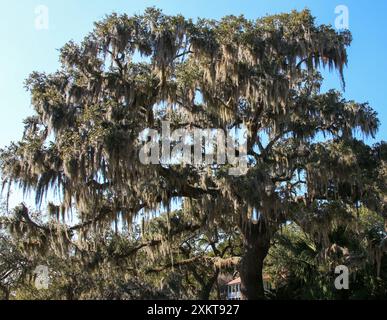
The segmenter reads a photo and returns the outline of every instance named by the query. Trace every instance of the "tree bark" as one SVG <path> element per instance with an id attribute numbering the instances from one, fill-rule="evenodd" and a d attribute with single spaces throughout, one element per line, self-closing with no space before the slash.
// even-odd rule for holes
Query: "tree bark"
<path id="1" fill-rule="evenodd" d="M 263 221 L 261 221 L 256 225 L 251 223 L 247 224 L 241 228 L 243 239 L 244 250 L 239 272 L 241 279 L 241 292 L 243 300 L 263 300 L 265 297 L 263 279 L 263 267 L 264 261 L 268 253 L 270 245 L 270 236 Z"/>
<path id="2" fill-rule="evenodd" d="M 220 270 L 217 268 L 214 275 L 207 279 L 205 275 L 203 276 L 202 276 L 196 271 L 195 267 L 190 268 L 190 269 L 193 274 L 193 275 L 196 280 L 200 285 L 201 288 L 197 299 L 206 301 L 210 300 L 210 295 L 215 283 L 217 282 Z"/>
<path id="3" fill-rule="evenodd" d="M 3 296 L 0 300 L 8 301 L 10 297 L 10 291 L 7 287 L 3 286 L 0 286 L 1 291 L 3 291 Z"/>
<path id="4" fill-rule="evenodd" d="M 217 270 L 213 277 L 211 277 L 202 287 L 199 296 L 199 300 L 207 301 L 210 300 L 210 295 L 216 281 L 217 281 L 219 273 L 219 270 Z"/>

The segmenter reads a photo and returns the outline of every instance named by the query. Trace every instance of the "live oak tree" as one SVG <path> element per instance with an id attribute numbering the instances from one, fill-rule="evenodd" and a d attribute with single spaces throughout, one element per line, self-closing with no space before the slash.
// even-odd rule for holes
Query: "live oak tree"
<path id="1" fill-rule="evenodd" d="M 33 271 L 33 265 L 28 257 L 22 252 L 18 246 L 13 243 L 7 235 L 0 233 L 0 300 L 6 300 L 10 299 L 12 291 L 17 288 L 29 279 Z"/>
<path id="2" fill-rule="evenodd" d="M 19 216 L 23 208 L 15 208 L 14 214 L 1 216 L 0 225 L 8 227 L 4 234 L 11 232 L 11 236 L 1 237 L 0 265 L 3 272 L 0 283 L 6 299 L 67 299 L 71 300 L 96 299 L 122 300 L 131 299 L 200 299 L 207 300 L 221 297 L 222 286 L 217 282 L 225 274 L 233 274 L 240 259 L 240 247 L 239 234 L 230 230 L 222 230 L 221 226 L 208 230 L 201 230 L 200 226 L 191 216 L 180 211 L 160 214 L 145 226 L 135 223 L 117 232 L 108 225 L 104 229 L 100 224 L 97 231 L 89 230 L 86 238 L 80 243 L 70 236 L 66 239 L 68 243 L 58 252 L 57 245 L 50 246 L 42 252 L 37 250 L 47 232 L 55 233 L 58 228 L 67 228 L 52 219 L 42 218 L 45 213 L 28 211 L 31 221 Z M 48 290 L 36 290 L 34 269 L 40 265 L 48 267 L 50 280 Z"/>
<path id="3" fill-rule="evenodd" d="M 40 250 L 45 251 L 48 241 L 63 249 L 76 234 L 77 242 L 87 237 L 87 233 L 111 222 L 131 224 L 144 214 L 146 218 L 176 202 L 181 204 L 186 213 L 202 217 L 200 228 L 210 230 L 225 219 L 239 230 L 244 246 L 240 269 L 243 296 L 247 299 L 264 298 L 262 268 L 273 236 L 282 224 L 293 219 L 324 238 L 327 233 L 331 208 L 340 208 L 340 212 L 364 205 L 371 205 L 378 213 L 386 212 L 385 179 L 374 180 L 366 174 L 359 160 L 363 152 L 369 153 L 375 164 L 384 164 L 377 152 L 372 153 L 361 141 L 356 140 L 356 132 L 373 137 L 379 127 L 376 114 L 367 104 L 345 100 L 339 91 L 321 92 L 322 77 L 319 71 L 322 66 L 337 71 L 344 87 L 343 71 L 347 63 L 347 48 L 352 40 L 349 31 L 337 32 L 330 26 L 316 24 L 309 10 L 265 17 L 252 21 L 243 17 L 227 16 L 219 21 L 206 19 L 188 20 L 181 16 L 168 16 L 155 9 L 149 9 L 142 15 L 130 16 L 114 14 L 95 24 L 95 29 L 79 44 L 68 42 L 60 52 L 61 69 L 51 74 L 33 73 L 25 84 L 31 93 L 35 115 L 26 119 L 24 138 L 1 152 L 1 168 L 4 182 L 22 187 L 25 192 L 35 191 L 37 204 L 41 204 L 51 189 L 61 198 L 59 205 L 49 204 L 49 211 L 63 223 L 67 213 L 73 212 L 80 222 L 77 226 L 40 228 Z M 214 164 L 207 167 L 184 165 L 142 165 L 139 160 L 140 144 L 138 136 L 146 127 L 161 131 L 162 121 L 171 121 L 173 128 L 247 128 L 249 170 L 244 176 L 228 176 L 228 166 Z M 24 228 L 37 228 L 23 207 L 18 212 Z M 316 225 L 316 220 L 327 222 Z"/>

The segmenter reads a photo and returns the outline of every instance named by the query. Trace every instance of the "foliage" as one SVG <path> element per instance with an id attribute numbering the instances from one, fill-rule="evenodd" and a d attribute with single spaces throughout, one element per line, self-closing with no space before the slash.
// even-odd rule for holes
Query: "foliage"
<path id="1" fill-rule="evenodd" d="M 267 260 L 267 271 L 277 281 L 276 288 L 270 295 L 276 299 L 385 299 L 387 292 L 387 260 L 385 256 L 380 262 L 381 268 L 378 275 L 378 262 L 374 258 L 375 243 L 379 244 L 386 235 L 383 224 L 383 219 L 373 212 L 364 209 L 359 212 L 359 220 L 348 221 L 348 225 L 340 225 L 329 232 L 330 248 L 325 249 L 318 238 L 314 238 L 295 224 L 288 224 L 275 239 L 275 243 L 272 247 Z M 336 290 L 334 286 L 334 279 L 338 276 L 335 272 L 335 268 L 340 265 L 348 266 L 350 273 L 349 290 Z"/>
<path id="2" fill-rule="evenodd" d="M 31 218 L 28 209 L 22 206 L 16 209 L 14 219 L 7 221 L 13 236 L 18 237 L 28 253 L 42 256 L 52 251 L 61 258 L 95 251 L 104 232 L 114 224 L 131 227 L 144 217 L 145 225 L 153 216 L 177 202 L 181 204 L 185 218 L 175 235 L 167 218 L 167 226 L 154 242 L 146 242 L 158 258 L 151 254 L 148 263 L 168 258 L 173 267 L 173 256 L 183 253 L 168 249 L 176 245 L 174 236 L 197 231 L 204 236 L 220 230 L 219 238 L 233 238 L 236 233 L 244 247 L 240 267 L 243 295 L 247 298 L 262 298 L 263 288 L 261 278 L 247 279 L 247 275 L 259 274 L 271 240 L 283 223 L 294 221 L 315 238 L 327 249 L 329 233 L 354 210 L 366 207 L 386 217 L 386 144 L 382 142 L 372 147 L 357 139 L 358 135 L 374 136 L 379 126 L 377 115 L 368 104 L 345 100 L 340 91 L 321 92 L 322 77 L 319 71 L 323 66 L 337 70 L 344 85 L 343 71 L 347 63 L 347 50 L 352 38 L 348 31 L 336 32 L 331 26 L 317 25 L 309 10 L 265 17 L 252 21 L 240 16 L 228 16 L 218 21 L 209 19 L 188 20 L 181 16 L 169 16 L 152 7 L 143 14 L 132 16 L 112 14 L 96 24 L 94 30 L 79 44 L 70 41 L 60 51 L 61 68 L 53 74 L 33 73 L 25 83 L 31 93 L 34 115 L 25 120 L 25 132 L 20 142 L 12 144 L 0 152 L 0 165 L 5 187 L 20 186 L 25 192 L 34 191 L 38 207 L 45 201 L 48 192 L 53 191 L 58 195 L 58 204 L 48 204 L 48 212 L 53 216 L 40 223 Z M 251 165 L 246 175 L 237 177 L 224 174 L 227 167 L 215 164 L 207 169 L 186 165 L 144 166 L 138 159 L 140 147 L 138 134 L 148 127 L 161 131 L 162 121 L 172 121 L 175 127 L 233 128 L 247 126 L 248 158 Z M 72 226 L 67 216 L 72 214 L 79 223 Z M 194 247 L 187 259 L 198 259 Z M 140 239 L 149 239 L 150 234 L 143 233 Z"/>

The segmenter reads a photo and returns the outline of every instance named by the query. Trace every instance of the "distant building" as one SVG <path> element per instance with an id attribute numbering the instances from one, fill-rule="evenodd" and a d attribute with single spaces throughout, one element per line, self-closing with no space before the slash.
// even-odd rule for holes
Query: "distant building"
<path id="1" fill-rule="evenodd" d="M 241 300 L 241 278 L 237 278 L 233 280 L 229 282 L 228 282 L 226 287 L 227 289 L 227 300 Z M 272 289 L 271 280 L 270 276 L 266 275 L 263 276 L 264 290 L 267 291 Z"/>

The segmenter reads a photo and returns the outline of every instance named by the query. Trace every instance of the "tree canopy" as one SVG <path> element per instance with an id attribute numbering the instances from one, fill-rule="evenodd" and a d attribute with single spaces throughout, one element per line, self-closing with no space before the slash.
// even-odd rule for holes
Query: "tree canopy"
<path id="1" fill-rule="evenodd" d="M 359 135 L 375 137 L 379 124 L 376 114 L 368 104 L 349 101 L 337 90 L 321 91 L 322 80 L 321 67 L 337 71 L 344 89 L 344 69 L 348 62 L 347 50 L 352 38 L 348 31 L 338 32 L 330 26 L 317 24 L 308 10 L 248 20 L 242 16 L 228 16 L 218 21 L 207 19 L 188 20 L 181 16 L 169 16 L 152 7 L 143 14 L 132 16 L 112 14 L 96 24 L 94 29 L 81 43 L 69 42 L 60 51 L 61 68 L 53 74 L 33 73 L 25 83 L 31 93 L 34 115 L 26 119 L 23 139 L 1 151 L 1 171 L 5 187 L 19 186 L 26 192 L 35 192 L 37 205 L 44 203 L 48 193 L 54 192 L 59 200 L 46 206 L 53 219 L 36 223 L 25 207 L 18 208 L 12 226 L 15 233 L 34 240 L 29 242 L 30 249 L 42 252 L 54 247 L 62 256 L 74 251 L 74 242 L 79 250 L 88 250 L 87 237 L 113 224 L 130 226 L 142 219 L 147 226 L 160 211 L 170 212 L 173 203 L 179 203 L 184 213 L 186 232 L 195 226 L 203 232 L 219 227 L 225 235 L 238 227 L 243 249 L 240 268 L 243 297 L 251 299 L 263 297 L 262 267 L 273 237 L 283 224 L 293 220 L 309 233 L 318 235 L 326 247 L 330 243 L 328 235 L 334 224 L 344 221 L 347 214 L 364 206 L 386 217 L 386 145 L 383 141 L 372 148 L 359 139 Z M 227 175 L 227 165 L 196 166 L 188 165 L 144 165 L 139 162 L 140 143 L 138 137 L 145 128 L 161 130 L 163 121 L 169 121 L 173 128 L 247 128 L 249 170 L 246 175 L 234 176 Z M 171 224 L 169 219 L 164 233 L 165 242 L 171 247 Z M 76 215 L 77 225 L 69 225 L 69 215 Z"/>

